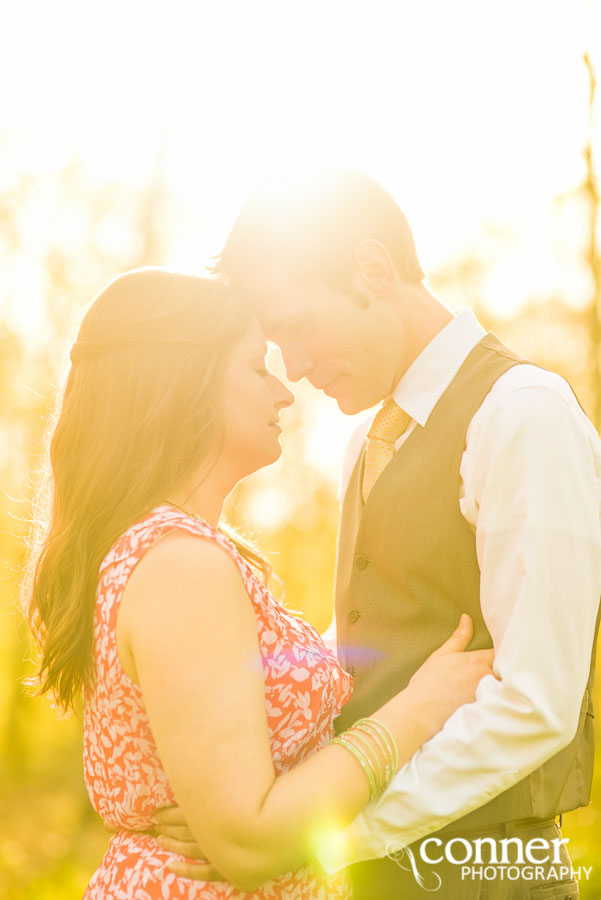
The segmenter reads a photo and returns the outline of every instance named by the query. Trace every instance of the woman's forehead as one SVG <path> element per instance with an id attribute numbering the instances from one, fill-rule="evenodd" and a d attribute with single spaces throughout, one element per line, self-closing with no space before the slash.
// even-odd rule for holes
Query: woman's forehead
<path id="1" fill-rule="evenodd" d="M 247 351 L 262 357 L 267 353 L 267 345 L 265 335 L 257 317 L 253 314 L 250 318 L 248 327 L 241 343 Z"/>

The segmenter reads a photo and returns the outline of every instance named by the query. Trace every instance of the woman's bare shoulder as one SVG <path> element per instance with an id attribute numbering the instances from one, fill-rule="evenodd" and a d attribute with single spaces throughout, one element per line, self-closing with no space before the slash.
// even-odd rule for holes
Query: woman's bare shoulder
<path id="1" fill-rule="evenodd" d="M 197 596 L 209 587 L 226 593 L 244 591 L 241 575 L 233 552 L 211 532 L 194 534 L 181 528 L 166 533 L 153 544 L 140 560 L 131 575 L 126 591 L 131 601 L 143 596 L 146 604 L 153 595 L 159 595 L 167 591 L 174 597 Z"/>

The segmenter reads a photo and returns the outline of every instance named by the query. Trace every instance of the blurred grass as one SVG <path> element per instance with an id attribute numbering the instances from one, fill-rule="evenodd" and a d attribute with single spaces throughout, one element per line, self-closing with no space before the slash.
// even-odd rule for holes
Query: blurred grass
<path id="1" fill-rule="evenodd" d="M 0 803 L 0 817 L 8 827 L 0 828 L 0 896 L 16 900 L 73 900 L 81 897 L 89 879 L 102 857 L 108 844 L 108 837 L 78 784 L 71 783 L 63 776 L 57 784 L 45 778 L 29 778 L 23 783 L 13 781 L 3 793 Z M 71 769 L 79 783 L 81 776 L 77 769 Z"/>
<path id="2" fill-rule="evenodd" d="M 30 738 L 24 755 L 14 760 L 10 768 L 5 764 L 0 771 L 0 897 L 12 900 L 71 900 L 81 897 L 89 878 L 101 859 L 108 844 L 108 837 L 88 800 L 83 781 L 81 758 L 81 724 L 75 719 L 58 721 L 46 702 L 26 696 L 23 701 L 23 719 L 32 727 L 27 732 Z"/>

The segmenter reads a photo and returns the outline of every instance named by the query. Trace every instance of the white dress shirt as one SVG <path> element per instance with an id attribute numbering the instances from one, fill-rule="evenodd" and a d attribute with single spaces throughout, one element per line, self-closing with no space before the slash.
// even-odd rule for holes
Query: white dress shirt
<path id="1" fill-rule="evenodd" d="M 524 363 L 513 367 L 499 378 L 470 422 L 461 465 L 460 511 L 474 532 L 480 573 L 480 598 L 483 617 L 493 639 L 498 680 L 489 675 L 480 682 L 475 701 L 458 709 L 439 732 L 396 774 L 386 791 L 318 853 L 328 873 L 355 862 L 386 856 L 386 845 L 391 840 L 407 845 L 479 807 L 513 785 L 569 743 L 574 736 L 589 671 L 596 616 L 601 592 L 601 443 L 595 429 L 578 404 L 568 384 L 558 375 Z M 394 446 L 397 450 L 413 428 L 425 426 L 433 409 L 466 358 L 485 333 L 470 309 L 464 309 L 432 340 L 403 376 L 392 397 L 414 420 Z M 345 491 L 369 428 L 370 420 L 363 422 L 351 438 L 342 472 L 341 495 Z"/>

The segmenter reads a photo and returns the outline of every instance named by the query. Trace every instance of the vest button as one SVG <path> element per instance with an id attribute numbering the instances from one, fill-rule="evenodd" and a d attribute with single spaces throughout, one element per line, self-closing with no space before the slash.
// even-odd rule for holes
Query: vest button
<path id="1" fill-rule="evenodd" d="M 361 570 L 365 569 L 368 564 L 368 560 L 365 556 L 361 554 L 356 557 L 355 563 L 357 567 Z"/>
<path id="2" fill-rule="evenodd" d="M 357 609 L 351 609 L 348 614 L 348 619 L 350 623 L 354 623 L 359 619 L 361 614 L 359 610 Z"/>

